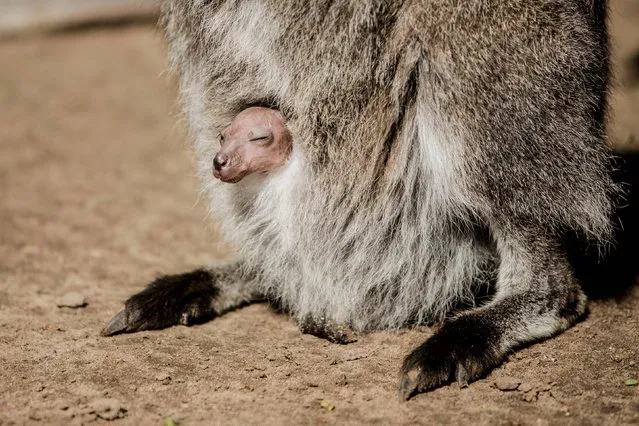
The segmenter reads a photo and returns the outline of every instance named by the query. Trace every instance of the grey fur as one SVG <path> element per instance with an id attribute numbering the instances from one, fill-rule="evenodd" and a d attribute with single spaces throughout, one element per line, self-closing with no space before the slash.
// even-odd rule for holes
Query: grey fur
<path id="1" fill-rule="evenodd" d="M 459 303 L 473 304 L 476 291 L 494 281 L 496 294 L 490 302 L 447 321 L 437 334 L 406 359 L 400 388 L 403 398 L 438 385 L 454 376 L 463 381 L 477 377 L 501 361 L 515 346 L 547 337 L 569 327 L 585 310 L 585 300 L 560 244 L 565 232 L 576 231 L 597 242 L 607 243 L 611 230 L 612 200 L 617 191 L 610 177 L 610 156 L 603 137 L 609 62 L 603 1 L 567 0 L 314 1 L 272 0 L 210 1 L 165 0 L 163 17 L 174 71 L 179 76 L 182 99 L 194 139 L 202 188 L 227 237 L 238 246 L 243 269 L 260 293 L 276 301 L 301 322 L 312 320 L 347 325 L 357 332 L 396 328 L 441 320 Z M 294 142 L 293 156 L 285 167 L 273 175 L 249 177 L 237 185 L 221 184 L 210 177 L 217 134 L 243 109 L 256 104 L 279 108 L 287 118 Z M 466 350 L 471 335 L 486 337 L 481 354 Z"/>

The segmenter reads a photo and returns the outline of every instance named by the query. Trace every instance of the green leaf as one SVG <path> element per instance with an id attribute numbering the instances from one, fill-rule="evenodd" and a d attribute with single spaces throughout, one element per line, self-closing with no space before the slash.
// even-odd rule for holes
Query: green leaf
<path id="1" fill-rule="evenodd" d="M 164 422 L 164 426 L 178 426 L 178 422 L 176 422 L 173 418 L 169 416 L 170 417 L 166 417 Z"/>
<path id="2" fill-rule="evenodd" d="M 630 379 L 625 380 L 624 384 L 627 386 L 635 386 L 639 385 L 639 381 L 638 380 L 633 378 L 628 378 Z"/>
<path id="3" fill-rule="evenodd" d="M 330 412 L 331 410 L 332 412 L 335 408 L 334 404 L 329 400 L 323 399 L 320 402 L 320 406 Z"/>

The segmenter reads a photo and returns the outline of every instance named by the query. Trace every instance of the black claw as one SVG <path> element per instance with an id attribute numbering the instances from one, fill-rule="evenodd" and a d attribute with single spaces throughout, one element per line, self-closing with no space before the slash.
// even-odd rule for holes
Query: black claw
<path id="1" fill-rule="evenodd" d="M 462 363 L 458 362 L 457 364 L 456 375 L 456 380 L 460 387 L 461 388 L 463 388 L 468 387 L 468 383 L 470 379 L 470 375 L 467 370 Z"/>
<path id="2" fill-rule="evenodd" d="M 418 385 L 418 376 L 411 379 L 410 374 L 408 373 L 403 373 L 400 381 L 399 394 L 400 401 L 407 401 L 419 392 Z"/>
<path id="3" fill-rule="evenodd" d="M 101 332 L 101 336 L 110 336 L 126 332 L 128 328 L 127 319 L 127 315 L 125 310 L 121 310 L 120 312 L 113 317 L 107 325 Z"/>

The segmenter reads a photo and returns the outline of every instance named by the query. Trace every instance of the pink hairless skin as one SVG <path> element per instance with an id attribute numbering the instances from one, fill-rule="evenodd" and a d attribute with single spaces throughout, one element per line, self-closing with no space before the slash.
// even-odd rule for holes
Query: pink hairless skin
<path id="1" fill-rule="evenodd" d="M 283 116 L 279 111 L 263 107 L 251 107 L 240 112 L 229 126 L 221 132 L 220 137 L 221 148 L 214 158 L 213 163 L 213 175 L 225 183 L 237 183 L 247 176 L 254 173 L 268 173 L 284 165 L 289 158 L 292 148 L 292 137 L 285 124 Z"/>

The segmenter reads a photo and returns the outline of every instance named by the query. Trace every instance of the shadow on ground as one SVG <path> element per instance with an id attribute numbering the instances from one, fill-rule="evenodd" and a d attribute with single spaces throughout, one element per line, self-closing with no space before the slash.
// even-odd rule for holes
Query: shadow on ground
<path id="1" fill-rule="evenodd" d="M 615 231 L 613 237 L 613 243 L 608 247 L 600 247 L 596 245 L 592 245 L 573 237 L 568 240 L 566 244 L 569 250 L 571 260 L 577 276 L 580 280 L 585 291 L 591 299 L 621 298 L 636 284 L 639 273 L 639 152 L 618 153 L 617 171 L 614 179 L 623 187 L 625 194 L 617 210 Z"/>

